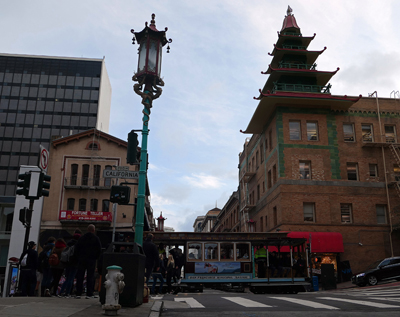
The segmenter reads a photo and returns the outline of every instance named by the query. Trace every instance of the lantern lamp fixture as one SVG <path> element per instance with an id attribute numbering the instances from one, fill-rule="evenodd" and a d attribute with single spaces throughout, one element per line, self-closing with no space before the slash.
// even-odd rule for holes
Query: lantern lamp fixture
<path id="1" fill-rule="evenodd" d="M 164 82 L 160 76 L 161 72 L 162 51 L 162 47 L 167 44 L 167 53 L 169 53 L 170 48 L 168 43 L 172 43 L 172 39 L 167 39 L 166 34 L 168 28 L 166 27 L 164 31 L 158 31 L 155 24 L 155 15 L 154 12 L 149 26 L 146 21 L 145 28 L 140 32 L 135 32 L 132 28 L 131 31 L 133 35 L 132 44 L 139 43 L 138 54 L 139 54 L 137 70 L 131 80 L 138 82 L 133 87 L 135 93 L 142 97 L 142 103 L 149 111 L 152 106 L 152 101 L 160 96 L 163 90 L 158 86 L 164 86 Z"/>

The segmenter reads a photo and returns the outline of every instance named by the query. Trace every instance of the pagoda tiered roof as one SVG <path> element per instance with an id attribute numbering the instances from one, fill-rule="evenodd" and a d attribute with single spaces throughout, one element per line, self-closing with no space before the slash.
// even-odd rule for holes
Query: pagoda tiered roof
<path id="1" fill-rule="evenodd" d="M 302 37 L 299 27 L 290 7 L 288 7 L 287 15 L 285 17 L 282 29 L 278 34 L 278 40 L 274 47 L 273 52 L 268 54 L 274 57 L 266 72 L 261 73 L 270 75 L 269 76 L 262 90 L 260 89 L 260 95 L 256 99 L 260 101 L 250 121 L 246 130 L 240 132 L 257 134 L 262 132 L 265 125 L 278 107 L 282 107 L 320 108 L 334 110 L 347 110 L 362 97 L 335 96 L 330 93 L 331 85 L 327 82 L 339 71 L 339 67 L 334 71 L 317 71 L 315 62 L 319 55 L 326 50 L 326 46 L 322 51 L 309 51 L 306 49 L 315 36 L 311 37 Z"/>

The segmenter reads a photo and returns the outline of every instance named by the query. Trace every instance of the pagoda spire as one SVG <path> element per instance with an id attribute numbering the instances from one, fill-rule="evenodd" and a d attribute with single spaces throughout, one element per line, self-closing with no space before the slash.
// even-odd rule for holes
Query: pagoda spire
<path id="1" fill-rule="evenodd" d="M 283 26 L 282 27 L 281 32 L 282 34 L 285 30 L 286 31 L 297 33 L 300 33 L 300 28 L 297 24 L 296 20 L 293 14 L 292 15 L 293 9 L 289 6 L 288 5 L 287 14 L 283 22 Z"/>

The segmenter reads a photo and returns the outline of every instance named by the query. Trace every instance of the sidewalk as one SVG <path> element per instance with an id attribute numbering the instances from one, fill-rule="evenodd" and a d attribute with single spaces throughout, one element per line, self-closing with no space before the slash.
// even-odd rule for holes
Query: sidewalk
<path id="1" fill-rule="evenodd" d="M 98 299 L 85 299 L 84 297 L 80 299 L 68 298 L 70 299 L 54 297 L 9 297 L 7 298 L 0 298 L 0 316 L 5 317 L 23 317 L 27 316 L 34 317 L 40 317 L 44 316 L 55 317 L 79 317 L 100 316 L 104 316 L 104 312 Z M 160 312 L 162 302 L 149 299 L 149 302 L 133 308 L 129 307 L 123 307 L 118 312 L 118 316 L 141 316 L 145 317 L 149 316 L 154 317 L 159 316 L 158 310 Z M 152 314 L 152 308 L 154 311 Z"/>

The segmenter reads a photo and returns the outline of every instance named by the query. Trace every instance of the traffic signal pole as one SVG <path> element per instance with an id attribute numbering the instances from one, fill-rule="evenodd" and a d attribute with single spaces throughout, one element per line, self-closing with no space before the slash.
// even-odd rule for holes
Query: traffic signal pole
<path id="1" fill-rule="evenodd" d="M 25 236 L 23 248 L 23 252 L 27 249 L 29 237 L 31 225 L 31 216 L 28 222 L 24 224 L 26 230 L 25 232 Z M 33 199 L 30 199 L 29 205 L 29 209 L 28 210 L 32 213 L 33 213 L 33 209 L 34 201 Z"/>
<path id="2" fill-rule="evenodd" d="M 147 143 L 149 131 L 148 127 L 148 123 L 150 118 L 150 109 L 145 106 L 143 110 L 143 123 L 142 136 L 141 151 L 141 155 L 138 186 L 137 203 L 136 213 L 135 234 L 135 242 L 143 246 L 144 217 L 145 209 L 145 193 L 146 189 L 147 169 Z"/>

